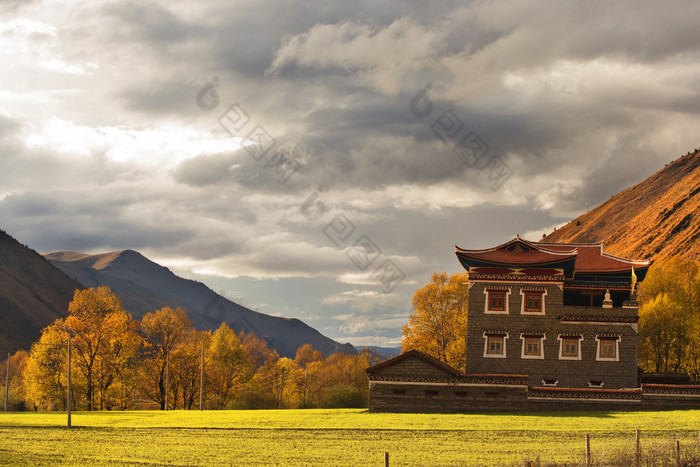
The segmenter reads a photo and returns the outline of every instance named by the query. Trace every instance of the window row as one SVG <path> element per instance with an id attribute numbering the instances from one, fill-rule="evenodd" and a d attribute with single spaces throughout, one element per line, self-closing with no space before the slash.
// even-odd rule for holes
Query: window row
<path id="1" fill-rule="evenodd" d="M 619 346 L 621 339 L 621 335 L 597 335 L 595 339 L 597 343 L 596 361 L 619 361 Z M 483 333 L 484 341 L 484 358 L 506 358 L 506 342 L 509 337 L 509 332 L 485 332 Z M 521 359 L 544 359 L 544 347 L 543 343 L 546 339 L 546 334 L 531 334 L 521 333 L 520 338 L 522 342 L 521 353 Z M 560 342 L 558 359 L 563 360 L 581 360 L 581 344 L 583 340 L 583 335 L 575 335 L 561 334 L 557 337 Z"/>
<path id="2" fill-rule="evenodd" d="M 540 287 L 525 287 L 520 290 L 521 299 L 520 304 L 520 314 L 545 314 L 545 298 L 547 295 L 547 290 Z M 500 287 L 496 288 L 488 287 L 483 290 L 486 297 L 484 310 L 486 314 L 506 314 L 510 313 L 509 306 L 509 298 L 511 291 L 511 287 Z"/>

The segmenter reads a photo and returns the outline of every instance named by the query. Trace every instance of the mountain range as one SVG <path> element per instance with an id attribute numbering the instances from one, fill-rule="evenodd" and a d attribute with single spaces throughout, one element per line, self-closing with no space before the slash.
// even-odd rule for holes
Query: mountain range
<path id="1" fill-rule="evenodd" d="M 283 356 L 294 358 L 297 349 L 307 343 L 325 355 L 338 352 L 355 354 L 357 350 L 350 344 L 340 344 L 299 320 L 268 315 L 251 310 L 218 294 L 202 283 L 182 278 L 133 250 L 122 250 L 103 254 L 91 255 L 68 251 L 53 252 L 44 256 L 49 262 L 86 287 L 109 286 L 122 300 L 125 308 L 136 319 L 142 319 L 145 314 L 165 306 L 173 307 L 182 306 L 187 312 L 194 326 L 201 330 L 217 329 L 223 321 L 236 331 L 254 332 L 258 337 L 262 337 Z"/>
<path id="2" fill-rule="evenodd" d="M 39 338 L 42 329 L 57 319 L 65 316 L 76 289 L 106 285 L 121 298 L 125 308 L 136 319 L 142 319 L 145 314 L 166 306 L 174 308 L 181 306 L 186 310 L 194 326 L 202 330 L 217 329 L 223 321 L 236 331 L 253 332 L 264 339 L 283 356 L 294 358 L 297 348 L 307 343 L 325 355 L 337 352 L 356 354 L 356 349 L 350 344 L 340 344 L 299 320 L 272 316 L 251 310 L 216 293 L 202 283 L 181 278 L 135 251 L 127 250 L 95 255 L 64 251 L 41 255 L 20 243 L 5 232 L 0 231 L 0 351 L 13 352 L 20 349 L 27 349 Z"/>
<path id="3" fill-rule="evenodd" d="M 700 259 L 700 149 L 677 159 L 645 180 L 613 196 L 605 202 L 543 238 L 543 242 L 603 242 L 606 253 L 628 258 L 639 259 L 663 260 L 675 256 L 687 259 Z"/>

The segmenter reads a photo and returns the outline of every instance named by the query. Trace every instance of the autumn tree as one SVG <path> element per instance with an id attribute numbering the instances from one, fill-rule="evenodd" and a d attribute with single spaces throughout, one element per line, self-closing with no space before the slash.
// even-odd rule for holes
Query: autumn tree
<path id="1" fill-rule="evenodd" d="M 208 385 L 210 389 L 212 401 L 216 408 L 224 409 L 242 389 L 250 375 L 251 368 L 245 351 L 236 334 L 226 323 L 222 324 L 213 335 L 209 347 L 209 353 L 211 357 L 211 362 L 208 368 Z"/>
<path id="2" fill-rule="evenodd" d="M 403 326 L 402 350 L 407 351 L 413 349 L 425 352 L 452 366 L 459 367 L 464 365 L 466 351 L 465 344 L 468 298 L 469 291 L 468 284 L 468 274 L 458 273 L 448 277 L 447 273 L 433 273 L 430 283 L 416 292 L 413 297 L 413 311 L 409 316 L 409 323 Z"/>
<path id="3" fill-rule="evenodd" d="M 642 304 L 639 311 L 640 355 L 640 364 L 646 371 L 661 372 L 688 372 L 696 381 L 700 375 L 700 262 L 674 258 L 654 265 L 650 268 L 644 281 L 640 286 L 638 295 Z"/>
<path id="4" fill-rule="evenodd" d="M 107 391 L 115 379 L 125 368 L 136 364 L 140 345 L 137 332 L 130 315 L 124 311 L 121 301 L 107 286 L 76 291 L 73 300 L 69 305 L 69 314 L 63 324 L 72 337 L 74 363 L 84 378 L 85 400 L 87 410 L 95 409 L 95 396 L 99 395 L 99 408 L 103 410 Z"/>
<path id="5" fill-rule="evenodd" d="M 8 395 L 8 410 L 15 411 L 26 409 L 26 399 L 23 378 L 29 357 L 29 353 L 23 350 L 20 350 L 9 356 L 9 372 Z M 0 364 L 0 369 L 6 369 L 8 363 L 7 358 Z M 2 371 L 2 376 L 3 390 L 7 375 L 5 371 Z"/>
<path id="6" fill-rule="evenodd" d="M 306 368 L 309 364 L 314 362 L 323 360 L 323 354 L 319 351 L 313 350 L 312 345 L 307 343 L 297 349 L 296 355 L 294 360 L 295 364 L 301 368 Z"/>
<path id="7" fill-rule="evenodd" d="M 646 369 L 657 373 L 678 372 L 685 364 L 687 348 L 690 341 L 690 332 L 678 304 L 669 298 L 668 294 L 661 293 L 643 305 L 640 315 L 640 339 L 641 343 L 639 363 Z"/>
<path id="8" fill-rule="evenodd" d="M 191 327 L 186 333 L 180 344 L 175 347 L 170 357 L 170 386 L 169 407 L 177 408 L 190 409 L 199 398 L 202 348 L 208 348 L 211 336 L 209 331 L 199 331 Z"/>
<path id="9" fill-rule="evenodd" d="M 368 399 L 368 383 L 365 369 L 369 366 L 364 354 L 352 355 L 340 353 L 334 353 L 323 360 L 311 363 L 308 367 L 307 406 L 329 407 L 366 407 Z"/>
<path id="10" fill-rule="evenodd" d="M 383 356 L 375 349 L 366 346 L 360 349 L 359 355 L 363 357 L 367 361 L 368 366 L 372 366 L 377 364 L 387 359 Z"/>
<path id="11" fill-rule="evenodd" d="M 144 391 L 149 398 L 160 405 L 160 409 L 164 411 L 166 404 L 166 389 L 167 365 L 170 357 L 174 351 L 184 344 L 191 332 L 193 327 L 187 313 L 179 306 L 175 311 L 169 307 L 165 307 L 145 315 L 141 323 L 141 329 L 145 339 L 143 366 L 145 384 Z"/>
<path id="12" fill-rule="evenodd" d="M 278 352 L 270 347 L 264 339 L 259 338 L 253 333 L 246 333 L 242 331 L 239 334 L 239 340 L 246 355 L 251 374 L 244 387 L 241 395 L 238 399 L 236 405 L 239 408 L 251 409 L 272 408 L 277 407 L 278 399 L 277 387 L 280 381 L 280 373 L 276 364 L 280 358 Z"/>
<path id="13" fill-rule="evenodd" d="M 67 344 L 68 336 L 63 319 L 59 319 L 43 330 L 39 340 L 32 345 L 29 359 L 23 376 L 26 397 L 29 403 L 38 409 L 47 410 L 66 410 L 67 358 Z M 76 391 L 72 391 L 74 400 L 76 396 Z M 77 376 L 76 370 L 74 366 L 73 375 Z M 80 382 L 76 381 L 75 387 L 80 386 Z"/>

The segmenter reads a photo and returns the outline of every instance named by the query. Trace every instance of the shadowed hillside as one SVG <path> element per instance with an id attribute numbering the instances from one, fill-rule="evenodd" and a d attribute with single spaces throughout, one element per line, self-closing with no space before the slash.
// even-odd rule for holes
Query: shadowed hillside
<path id="1" fill-rule="evenodd" d="M 47 262 L 41 255 L 18 242 L 3 231 L 0 231 L 0 350 L 11 351 L 30 348 L 31 344 L 39 338 L 42 329 L 57 319 L 66 315 L 75 290 L 82 287 L 61 271 Z"/>
<path id="2" fill-rule="evenodd" d="M 175 307 L 180 306 L 186 309 L 195 327 L 204 330 L 218 328 L 224 320 L 236 332 L 243 330 L 264 338 L 283 356 L 294 358 L 297 348 L 307 343 L 327 356 L 333 352 L 357 353 L 350 344 L 339 344 L 297 319 L 290 319 L 272 316 L 256 312 L 220 296 L 202 283 L 178 277 L 168 269 L 151 261 L 136 251 L 125 250 L 97 255 L 89 255 L 73 252 L 56 252 L 45 255 L 50 262 L 88 288 L 107 284 L 122 300 L 126 310 L 139 320 L 147 313 L 165 306 Z"/>
<path id="3" fill-rule="evenodd" d="M 644 181 L 617 194 L 604 203 L 557 230 L 541 241 L 547 242 L 605 242 L 605 252 L 627 258 L 656 260 L 676 256 L 691 259 L 700 259 L 700 150 L 677 159 Z"/>

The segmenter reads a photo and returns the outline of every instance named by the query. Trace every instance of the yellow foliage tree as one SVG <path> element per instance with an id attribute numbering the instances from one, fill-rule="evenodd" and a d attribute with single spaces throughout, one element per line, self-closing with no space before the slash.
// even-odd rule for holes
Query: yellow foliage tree
<path id="1" fill-rule="evenodd" d="M 44 329 L 39 340 L 32 345 L 28 362 L 23 375 L 26 399 L 35 409 L 48 410 L 66 410 L 67 360 L 67 333 L 63 320 L 59 319 Z M 75 378 L 74 388 L 81 387 L 80 382 Z M 73 366 L 73 376 L 77 376 L 76 370 Z M 77 391 L 72 391 L 74 400 Z"/>
<path id="2" fill-rule="evenodd" d="M 138 359 L 138 353 L 140 346 L 140 340 L 130 315 L 124 311 L 121 301 L 107 286 L 82 290 L 76 290 L 73 301 L 69 304 L 69 314 L 64 323 L 65 328 L 72 334 L 73 358 L 84 379 L 85 388 L 85 402 L 87 410 L 96 409 L 95 398 L 99 394 L 99 408 L 104 409 L 108 390 L 116 378 L 130 367 L 134 367 Z"/>
<path id="3" fill-rule="evenodd" d="M 191 328 L 186 334 L 181 344 L 177 346 L 170 360 L 171 368 L 171 386 L 173 395 L 172 402 L 173 406 L 190 410 L 199 396 L 201 367 L 201 351 L 203 346 L 205 350 L 205 358 L 210 362 L 212 357 L 207 354 L 206 349 L 210 346 L 211 334 L 207 331 L 201 331 Z M 209 381 L 209 376 L 205 376 L 205 381 Z M 207 368 L 207 362 L 204 367 Z"/>
<path id="4" fill-rule="evenodd" d="M 27 408 L 23 377 L 29 357 L 28 351 L 20 350 L 9 357 L 9 373 L 8 396 L 8 410 L 23 410 Z M 0 364 L 1 369 L 7 369 L 7 359 Z M 2 374 L 3 390 L 4 388 L 6 374 L 3 370 Z"/>
<path id="5" fill-rule="evenodd" d="M 679 373 L 688 372 L 695 381 L 700 375 L 700 262 L 673 258 L 667 261 L 652 266 L 640 287 L 638 295 L 642 304 L 639 311 L 640 353 L 640 364 L 646 371 Z"/>
<path id="6" fill-rule="evenodd" d="M 209 352 L 211 356 L 211 363 L 208 368 L 208 385 L 212 402 L 216 408 L 225 409 L 241 391 L 250 374 L 251 369 L 245 351 L 236 334 L 226 323 L 222 323 L 212 337 L 209 348 Z"/>
<path id="7" fill-rule="evenodd" d="M 430 283 L 416 292 L 413 297 L 413 311 L 409 316 L 409 323 L 403 326 L 402 351 L 414 349 L 425 352 L 446 363 L 456 367 L 463 367 L 465 359 L 465 344 L 469 290 L 468 285 L 468 274 L 458 273 L 448 277 L 446 273 L 436 273 L 432 275 Z"/>
<path id="8" fill-rule="evenodd" d="M 160 409 L 164 410 L 166 406 L 166 394 L 168 398 L 168 408 L 174 404 L 174 399 L 171 395 L 170 388 L 166 388 L 166 380 L 169 376 L 169 369 L 167 365 L 171 356 L 175 359 L 175 351 L 185 344 L 188 338 L 192 336 L 193 327 L 187 313 L 179 306 L 175 311 L 169 307 L 164 307 L 154 312 L 146 314 L 142 320 L 141 327 L 145 340 L 144 356 L 142 368 L 145 376 L 143 390 L 148 397 L 160 405 Z"/>
<path id="9" fill-rule="evenodd" d="M 314 362 L 323 360 L 323 354 L 319 351 L 313 350 L 312 345 L 307 343 L 297 349 L 294 361 L 299 368 L 306 368 L 309 364 Z"/>

